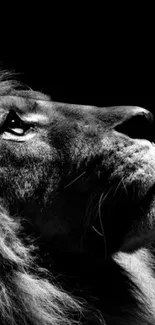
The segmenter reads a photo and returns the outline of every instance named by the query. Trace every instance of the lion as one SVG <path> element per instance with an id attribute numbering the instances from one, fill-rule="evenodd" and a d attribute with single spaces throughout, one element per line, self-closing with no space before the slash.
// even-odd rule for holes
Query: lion
<path id="1" fill-rule="evenodd" d="M 155 324 L 154 240 L 155 236 L 154 218 L 155 188 L 155 159 L 154 126 L 152 114 L 144 108 L 127 106 L 113 107 L 95 107 L 53 102 L 50 97 L 22 85 L 10 77 L 9 73 L 3 72 L 0 83 L 0 250 L 0 324 L 7 325 L 49 325 L 75 325 L 93 324 L 120 325 Z"/>

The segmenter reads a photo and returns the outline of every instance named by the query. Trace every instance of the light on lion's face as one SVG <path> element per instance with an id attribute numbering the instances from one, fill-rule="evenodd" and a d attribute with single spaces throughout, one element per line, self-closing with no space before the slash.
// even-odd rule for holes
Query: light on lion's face
<path id="1" fill-rule="evenodd" d="M 147 212 L 148 219 L 153 219 L 154 204 L 150 206 L 146 203 L 150 188 L 155 184 L 155 147 L 152 142 L 152 115 L 143 108 L 133 107 L 114 107 L 100 108 L 85 106 L 64 104 L 35 98 L 27 92 L 23 98 L 18 91 L 16 95 L 0 96 L 0 191 L 2 200 L 12 215 L 20 215 L 27 219 L 29 224 L 40 234 L 50 240 L 58 236 L 61 240 L 64 249 L 78 249 L 90 228 L 95 227 L 99 220 L 104 230 L 104 235 L 110 249 L 118 249 L 124 243 L 126 236 L 137 228 L 137 222 L 145 222 Z"/>

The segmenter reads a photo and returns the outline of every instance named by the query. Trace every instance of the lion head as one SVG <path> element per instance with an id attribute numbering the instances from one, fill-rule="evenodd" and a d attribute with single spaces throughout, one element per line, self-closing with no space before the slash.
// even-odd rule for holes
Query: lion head
<path id="1" fill-rule="evenodd" d="M 72 105 L 52 102 L 47 96 L 31 91 L 25 91 L 17 90 L 11 86 L 11 82 L 5 81 L 1 87 L 1 162 L 0 183 L 1 199 L 4 205 L 8 208 L 10 215 L 23 216 L 45 239 L 50 241 L 58 236 L 63 241 L 62 250 L 71 239 L 72 247 L 80 244 L 81 237 L 89 227 L 97 228 L 101 233 L 101 220 L 103 225 L 104 235 L 108 244 L 107 250 L 117 250 L 127 241 L 126 237 L 136 226 L 136 220 L 151 226 L 153 221 L 152 212 L 153 197 L 151 193 L 155 175 L 154 166 L 153 119 L 151 113 L 140 107 L 114 107 L 100 108 L 88 106 Z M 146 219 L 146 209 L 149 216 Z M 146 203 L 149 195 L 149 204 Z M 100 217 L 100 224 L 98 229 L 99 219 Z"/>
<path id="2" fill-rule="evenodd" d="M 131 252 L 142 247 L 144 242 L 141 238 L 147 239 L 147 233 L 154 229 L 154 201 L 155 167 L 154 123 L 152 114 L 144 108 L 126 106 L 101 108 L 52 102 L 49 97 L 29 89 L 23 90 L 18 83 L 6 80 L 1 82 L 0 88 L 0 193 L 1 207 L 11 219 L 22 224 L 25 234 L 30 234 L 37 238 L 38 246 L 46 242 L 51 251 L 92 254 L 96 252 L 105 259 L 119 251 Z M 39 324 L 43 324 L 44 320 Z"/>

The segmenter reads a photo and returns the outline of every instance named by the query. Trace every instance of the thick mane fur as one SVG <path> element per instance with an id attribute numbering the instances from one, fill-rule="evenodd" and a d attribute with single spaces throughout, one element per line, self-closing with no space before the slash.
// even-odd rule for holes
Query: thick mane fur
<path id="1" fill-rule="evenodd" d="M 80 316 L 83 310 L 82 305 L 70 296 L 66 294 L 63 290 L 50 282 L 49 281 L 47 274 L 43 269 L 38 269 L 36 265 L 33 261 L 32 255 L 33 247 L 25 247 L 20 238 L 18 238 L 19 226 L 18 222 L 11 219 L 1 207 L 0 218 L 0 323 L 8 325 L 13 324 L 23 325 L 32 324 L 40 325 L 47 324 L 61 325 L 68 324 L 68 325 L 80 323 Z"/>

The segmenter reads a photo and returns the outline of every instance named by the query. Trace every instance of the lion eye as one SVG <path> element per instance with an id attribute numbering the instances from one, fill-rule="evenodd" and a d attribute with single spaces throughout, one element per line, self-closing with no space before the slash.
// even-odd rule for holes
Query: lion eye
<path id="1" fill-rule="evenodd" d="M 10 112 L 7 117 L 4 123 L 3 127 L 3 131 L 6 132 L 11 133 L 15 135 L 21 136 L 25 135 L 26 131 L 31 127 L 31 125 L 26 123 L 20 119 L 18 115 L 14 112 Z"/>

